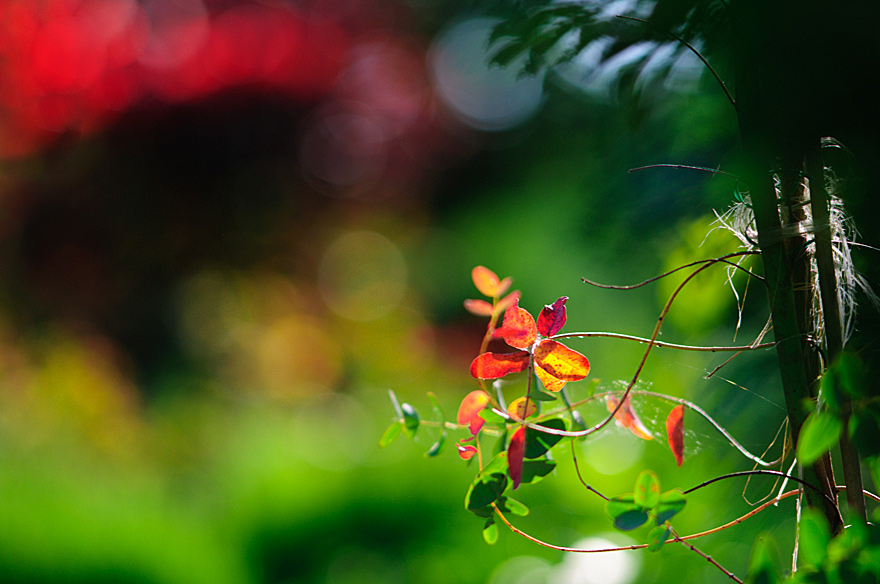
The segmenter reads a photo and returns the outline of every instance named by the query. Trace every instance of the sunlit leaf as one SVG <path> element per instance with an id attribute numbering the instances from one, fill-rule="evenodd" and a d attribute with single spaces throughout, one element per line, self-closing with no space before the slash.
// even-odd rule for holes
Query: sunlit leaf
<path id="1" fill-rule="evenodd" d="M 671 535 L 672 531 L 668 525 L 660 525 L 655 527 L 648 533 L 647 542 L 647 550 L 654 552 L 660 550 Z"/>
<path id="2" fill-rule="evenodd" d="M 518 487 L 522 479 L 523 465 L 523 457 L 525 450 L 525 426 L 520 426 L 511 437 L 507 451 L 508 455 L 508 473 L 513 484 L 514 491 Z"/>
<path id="3" fill-rule="evenodd" d="M 577 381 L 583 379 L 589 374 L 590 368 L 589 362 L 585 356 L 567 347 L 561 343 L 551 340 L 543 340 L 534 351 L 536 364 L 552 376 L 565 381 Z"/>
<path id="4" fill-rule="evenodd" d="M 842 422 L 837 416 L 826 410 L 811 412 L 802 426 L 797 443 L 797 458 L 801 464 L 810 464 L 820 457 L 838 442 L 842 429 Z"/>
<path id="5" fill-rule="evenodd" d="M 400 434 L 404 424 L 400 421 L 396 421 L 385 430 L 379 441 L 379 447 L 384 448 L 391 444 Z"/>
<path id="6" fill-rule="evenodd" d="M 805 508 L 802 513 L 799 526 L 799 558 L 804 564 L 818 566 L 825 560 L 827 553 L 827 548 L 831 538 L 827 520 L 821 513 L 810 508 Z"/>
<path id="7" fill-rule="evenodd" d="M 569 297 L 561 297 L 551 305 L 545 305 L 539 315 L 537 322 L 537 329 L 540 334 L 546 337 L 554 336 L 564 325 L 566 321 L 566 314 L 565 303 Z"/>
<path id="8" fill-rule="evenodd" d="M 670 519 L 684 508 L 686 504 L 686 498 L 682 491 L 675 489 L 660 494 L 658 502 L 654 508 L 656 516 L 656 521 L 658 525 L 664 523 Z"/>
<path id="9" fill-rule="evenodd" d="M 536 413 L 537 411 L 537 405 L 534 399 L 530 397 L 523 396 L 510 403 L 507 409 L 508 413 L 516 419 L 523 420 Z"/>
<path id="10" fill-rule="evenodd" d="M 518 302 L 520 298 L 520 293 L 517 289 L 500 300 L 496 306 L 495 310 L 502 312 L 506 311 L 509 307 Z"/>
<path id="11" fill-rule="evenodd" d="M 496 298 L 505 292 L 510 283 L 510 279 L 505 279 L 506 284 L 502 287 L 502 283 L 494 272 L 483 266 L 476 266 L 472 271 L 472 279 L 477 289 L 484 295 L 491 298 Z"/>
<path id="12" fill-rule="evenodd" d="M 515 515 L 522 516 L 526 516 L 529 514 L 529 510 L 527 506 L 520 502 L 516 500 L 509 497 L 505 497 L 503 505 L 503 511 L 508 511 Z"/>
<path id="13" fill-rule="evenodd" d="M 469 445 L 463 445 L 458 442 L 457 447 L 459 456 L 464 460 L 469 460 L 475 455 L 477 451 L 476 447 Z"/>
<path id="14" fill-rule="evenodd" d="M 404 427 L 403 429 L 409 438 L 413 438 L 418 430 L 420 423 L 420 418 L 418 413 L 412 405 L 404 402 L 401 406 L 401 410 L 403 414 Z"/>
<path id="15" fill-rule="evenodd" d="M 607 500 L 605 505 L 606 511 L 613 519 L 626 512 L 634 510 L 645 510 L 634 503 L 634 495 L 631 493 L 626 494 L 613 497 Z"/>
<path id="16" fill-rule="evenodd" d="M 616 409 L 618 410 L 614 415 L 616 421 L 620 426 L 628 429 L 638 437 L 647 440 L 652 440 L 653 436 L 640 420 L 631 405 L 629 397 L 619 409 L 616 408 L 620 402 L 618 398 L 612 395 L 608 395 L 606 404 L 608 411 L 612 412 Z"/>
<path id="17" fill-rule="evenodd" d="M 634 503 L 639 506 L 645 509 L 651 509 L 655 507 L 659 501 L 660 491 L 660 484 L 657 475 L 652 471 L 648 470 L 644 470 L 638 475 L 634 489 Z"/>
<path id="18" fill-rule="evenodd" d="M 552 392 L 559 392 L 566 385 L 567 381 L 555 377 L 540 367 L 536 367 L 535 372 L 537 376 L 546 390 Z"/>
<path id="19" fill-rule="evenodd" d="M 471 433 L 476 436 L 485 421 L 479 415 L 481 411 L 489 404 L 490 398 L 488 394 L 481 390 L 475 390 L 466 395 L 460 405 L 457 415 L 457 422 L 462 425 L 468 425 Z"/>
<path id="20" fill-rule="evenodd" d="M 538 458 L 542 456 L 563 438 L 561 435 L 542 432 L 531 427 L 527 435 L 524 454 L 525 458 L 532 459 Z M 550 429 L 559 430 L 567 430 L 566 422 L 561 418 L 551 418 L 536 425 Z"/>
<path id="21" fill-rule="evenodd" d="M 472 376 L 482 379 L 495 379 L 503 377 L 509 374 L 523 371 L 528 368 L 530 356 L 527 352 L 521 351 L 513 353 L 493 353 L 489 352 L 479 355 L 471 364 L 470 369 Z"/>
<path id="22" fill-rule="evenodd" d="M 492 316 L 494 308 L 490 303 L 484 300 L 476 299 L 466 299 L 463 303 L 465 309 L 472 314 L 479 316 L 485 316 L 489 317 Z"/>
<path id="23" fill-rule="evenodd" d="M 494 521 L 494 517 L 489 517 L 482 531 L 482 535 L 485 542 L 490 545 L 493 545 L 497 542 L 499 534 L 498 525 Z"/>
<path id="24" fill-rule="evenodd" d="M 684 446 L 683 423 L 684 405 L 679 405 L 674 407 L 667 418 L 666 425 L 667 439 L 676 461 L 677 465 L 681 467 L 683 460 L 683 450 Z"/>
<path id="25" fill-rule="evenodd" d="M 537 327 L 534 319 L 528 311 L 519 307 L 517 301 L 505 310 L 503 326 L 495 332 L 510 346 L 520 349 L 525 349 L 530 348 L 537 338 Z"/>

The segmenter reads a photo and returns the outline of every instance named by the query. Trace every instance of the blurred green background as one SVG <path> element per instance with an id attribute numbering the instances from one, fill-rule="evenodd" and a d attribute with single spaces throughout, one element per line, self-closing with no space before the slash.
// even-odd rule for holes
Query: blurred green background
<path id="1" fill-rule="evenodd" d="M 681 546 L 668 546 L 659 553 L 564 555 L 503 531 L 497 546 L 483 544 L 480 521 L 462 508 L 465 491 L 475 472 L 448 447 L 437 459 L 423 456 L 435 438 L 427 428 L 380 451 L 378 438 L 395 417 L 388 389 L 427 416 L 433 391 L 451 415 L 474 384 L 466 368 L 478 350 L 485 322 L 464 312 L 462 300 L 477 297 L 469 272 L 478 263 L 511 277 L 532 314 L 561 295 L 569 296 L 567 331 L 615 331 L 647 337 L 675 281 L 626 292 L 587 288 L 580 278 L 629 285 L 688 261 L 736 250 L 738 241 L 711 223 L 734 199 L 731 179 L 685 169 L 626 170 L 655 163 L 721 166 L 736 146 L 735 112 L 696 63 L 682 62 L 673 76 L 647 80 L 633 99 L 617 99 L 614 76 L 596 80 L 578 69 L 536 80 L 484 65 L 488 19 L 469 3 L 377 0 L 314 2 L 71 0 L 3 0 L 0 20 L 0 581 L 27 583 L 527 583 L 725 582 L 727 577 Z M 696 401 L 759 455 L 774 438 L 783 418 L 770 353 L 741 356 L 708 381 L 702 378 L 728 356 L 656 351 L 642 376 L 644 387 Z M 752 468 L 703 421 L 688 416 L 685 464 L 678 469 L 662 435 L 668 404 L 644 399 L 635 402 L 656 440 L 644 443 L 617 426 L 579 445 L 583 470 L 593 486 L 611 495 L 626 492 L 642 467 L 658 472 L 663 488 L 690 487 L 723 472 Z M 517 495 L 533 512 L 517 524 L 542 540 L 565 546 L 639 543 L 644 534 L 615 534 L 599 500 L 581 487 L 564 459 L 553 477 Z M 700 278 L 672 311 L 661 338 L 681 343 L 749 343 L 764 324 L 762 291 L 741 286 L 742 324 L 722 269 Z M 784 544 L 791 541 L 793 508 L 791 501 L 697 544 L 741 576 L 755 535 L 768 528 Z M 722 482 L 693 495 L 676 524 L 682 534 L 714 527 L 747 511 L 743 480 Z M 632 377 L 642 346 L 614 339 L 571 340 L 589 358 L 600 390 Z M 750 502 L 773 492 L 772 481 L 752 479 L 745 491 Z M 583 411 L 589 421 L 601 419 L 603 406 Z M 586 393 L 584 382 L 570 386 L 574 399 Z"/>

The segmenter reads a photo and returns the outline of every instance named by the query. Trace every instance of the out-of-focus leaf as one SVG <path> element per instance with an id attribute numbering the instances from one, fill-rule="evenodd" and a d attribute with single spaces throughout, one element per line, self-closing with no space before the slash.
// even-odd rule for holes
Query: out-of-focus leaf
<path id="1" fill-rule="evenodd" d="M 821 513 L 810 508 L 805 508 L 802 512 L 799 527 L 799 559 L 806 564 L 816 566 L 821 565 L 827 555 L 826 551 L 831 538 L 827 521 Z"/>
<path id="2" fill-rule="evenodd" d="M 472 511 L 485 507 L 496 501 L 506 488 L 508 479 L 504 474 L 496 473 L 487 474 L 483 471 L 470 486 L 466 494 L 465 501 L 465 509 Z"/>
<path id="3" fill-rule="evenodd" d="M 379 441 L 379 447 L 384 448 L 391 444 L 400 434 L 403 427 L 403 422 L 399 421 L 396 421 L 385 430 Z"/>
<path id="4" fill-rule="evenodd" d="M 647 470 L 643 470 L 638 476 L 635 483 L 634 492 L 634 503 L 644 509 L 652 509 L 658 504 L 660 496 L 660 485 L 658 477 L 653 471 Z"/>
<path id="5" fill-rule="evenodd" d="M 658 501 L 654 508 L 656 516 L 656 523 L 659 525 L 664 523 L 670 519 L 684 508 L 686 504 L 686 498 L 682 491 L 674 489 L 660 494 Z"/>
<path id="6" fill-rule="evenodd" d="M 482 427 L 484 420 L 479 415 L 484 408 L 489 404 L 490 398 L 488 394 L 481 390 L 475 390 L 466 395 L 460 404 L 456 419 L 459 424 L 468 425 L 472 435 L 476 435 Z"/>
<path id="7" fill-rule="evenodd" d="M 556 401 L 557 399 L 556 395 L 552 394 L 544 393 L 536 390 L 532 390 L 529 395 L 530 399 L 539 402 L 549 402 Z"/>
<path id="8" fill-rule="evenodd" d="M 498 298 L 507 290 L 512 282 L 511 278 L 500 279 L 494 272 L 483 266 L 476 266 L 472 271 L 472 279 L 477 289 L 484 295 L 491 298 Z"/>
<path id="9" fill-rule="evenodd" d="M 583 379 L 590 373 L 590 363 L 585 356 L 567 347 L 561 343 L 549 339 L 541 342 L 535 350 L 535 361 L 538 366 L 554 377 L 566 381 L 577 381 Z"/>
<path id="10" fill-rule="evenodd" d="M 481 379 L 495 379 L 503 377 L 509 374 L 525 371 L 529 366 L 530 355 L 524 351 L 520 351 L 512 353 L 494 353 L 488 352 L 480 355 L 471 363 L 470 370 L 473 377 Z"/>
<path id="11" fill-rule="evenodd" d="M 556 466 L 556 461 L 547 459 L 540 459 L 536 460 L 525 460 L 523 463 L 521 483 L 535 483 L 552 472 Z"/>
<path id="12" fill-rule="evenodd" d="M 497 542 L 499 534 L 498 526 L 495 522 L 493 517 L 489 517 L 482 531 L 482 535 L 485 542 L 490 545 L 493 545 Z"/>
<path id="13" fill-rule="evenodd" d="M 619 409 L 616 408 L 620 402 L 618 398 L 612 395 L 608 395 L 606 404 L 608 411 L 612 412 L 616 409 L 618 410 L 614 415 L 616 421 L 620 426 L 628 429 L 638 437 L 647 440 L 652 440 L 653 436 L 640 420 L 632 406 L 629 397 Z"/>
<path id="14" fill-rule="evenodd" d="M 478 299 L 466 299 L 463 303 L 465 309 L 472 314 L 479 316 L 484 316 L 488 317 L 492 316 L 494 310 L 492 304 L 484 300 Z"/>
<path id="15" fill-rule="evenodd" d="M 618 529 L 625 531 L 633 530 L 643 525 L 648 519 L 648 513 L 642 510 L 630 510 L 625 512 L 624 512 L 614 518 L 614 526 Z"/>
<path id="16" fill-rule="evenodd" d="M 534 319 L 528 311 L 519 307 L 517 301 L 505 310 L 504 318 L 502 327 L 496 331 L 497 335 L 504 339 L 507 344 L 518 349 L 526 349 L 530 348 L 537 338 L 537 326 Z"/>
<path id="17" fill-rule="evenodd" d="M 613 518 L 614 518 L 626 512 L 636 510 L 644 510 L 634 502 L 634 495 L 630 493 L 622 495 L 612 497 L 606 501 L 606 512 Z"/>
<path id="18" fill-rule="evenodd" d="M 517 489 L 522 479 L 523 467 L 523 457 L 525 450 L 525 426 L 520 426 L 512 435 L 507 449 L 508 459 L 508 474 L 513 484 L 513 490 Z"/>
<path id="19" fill-rule="evenodd" d="M 681 466 L 683 461 L 683 452 L 684 446 L 683 441 L 684 437 L 683 432 L 683 423 L 684 405 L 678 405 L 672 409 L 666 421 L 666 428 L 668 443 L 672 451 L 678 466 Z"/>
<path id="20" fill-rule="evenodd" d="M 532 427 L 527 434 L 525 448 L 525 458 L 534 459 L 541 457 L 551 448 L 561 440 L 563 436 L 556 434 L 545 433 Z M 564 418 L 551 418 L 536 425 L 551 429 L 560 430 L 566 430 L 567 428 Z"/>
<path id="21" fill-rule="evenodd" d="M 773 559 L 777 554 L 776 546 L 771 537 L 767 534 L 762 534 L 756 539 L 752 549 L 748 570 L 748 574 L 743 584 L 779 584 L 780 580 L 776 572 Z"/>
<path id="22" fill-rule="evenodd" d="M 420 425 L 420 418 L 418 413 L 412 405 L 404 402 L 401 406 L 401 410 L 403 414 L 404 430 L 408 437 L 413 439 Z"/>
<path id="23" fill-rule="evenodd" d="M 537 412 L 537 405 L 530 394 L 527 398 L 525 396 L 518 398 L 509 404 L 508 409 L 508 413 L 515 418 L 522 420 L 529 417 Z"/>
<path id="24" fill-rule="evenodd" d="M 537 330 L 542 336 L 549 337 L 555 335 L 564 325 L 566 321 L 566 314 L 565 303 L 569 297 L 560 297 L 551 305 L 545 305 L 538 316 L 537 323 Z"/>
<path id="25" fill-rule="evenodd" d="M 672 531 L 670 527 L 666 525 L 660 525 L 655 527 L 648 533 L 647 542 L 648 545 L 647 550 L 654 552 L 660 550 L 671 535 Z"/>
<path id="26" fill-rule="evenodd" d="M 441 433 L 437 440 L 430 448 L 425 454 L 426 457 L 433 457 L 437 456 L 442 453 L 442 452 L 445 447 L 446 441 L 448 436 L 448 432 L 444 429 Z"/>
<path id="27" fill-rule="evenodd" d="M 467 445 L 457 444 L 457 448 L 459 456 L 464 460 L 469 460 L 476 454 L 477 450 L 475 446 Z"/>
<path id="28" fill-rule="evenodd" d="M 859 411 L 851 416 L 848 423 L 848 431 L 861 456 L 865 458 L 871 458 L 880 455 L 880 415 L 871 408 Z"/>
<path id="29" fill-rule="evenodd" d="M 526 52 L 527 48 L 523 43 L 514 41 L 513 42 L 509 42 L 493 54 L 490 59 L 490 64 L 506 67 L 518 57 Z"/>
<path id="30" fill-rule="evenodd" d="M 502 510 L 508 511 L 515 515 L 522 516 L 526 516 L 529 514 L 529 510 L 527 506 L 520 502 L 516 500 L 509 497 L 504 498 L 503 508 Z"/>
<path id="31" fill-rule="evenodd" d="M 810 412 L 801 429 L 797 444 L 797 458 L 801 464 L 811 464 L 838 442 L 842 429 L 842 422 L 837 416 L 826 410 Z"/>

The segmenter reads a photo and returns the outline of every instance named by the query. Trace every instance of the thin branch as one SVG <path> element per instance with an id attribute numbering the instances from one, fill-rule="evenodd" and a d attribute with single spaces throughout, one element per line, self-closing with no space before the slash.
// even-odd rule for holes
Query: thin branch
<path id="1" fill-rule="evenodd" d="M 572 457 L 576 474 L 578 478 L 585 488 L 590 491 L 607 501 L 608 497 L 598 491 L 586 482 L 583 477 L 580 471 L 578 463 L 575 449 L 575 445 L 574 441 L 571 441 L 572 451 Z"/>
<path id="2" fill-rule="evenodd" d="M 739 352 L 743 351 L 770 348 L 776 345 L 772 342 L 741 346 L 699 346 L 678 344 L 654 340 L 653 345 L 658 348 L 667 348 L 690 351 L 713 352 L 729 352 L 734 351 Z M 551 338 L 555 340 L 562 338 L 592 338 L 596 337 L 613 338 L 636 341 L 641 343 L 648 344 L 651 340 L 644 338 L 620 333 L 606 332 L 574 332 L 570 333 L 563 333 L 555 335 Z"/>
<path id="3" fill-rule="evenodd" d="M 700 52 L 693 46 L 681 37 L 669 31 L 661 31 L 675 39 L 686 47 L 698 57 L 708 69 L 719 84 L 723 90 L 727 98 L 737 112 L 738 110 L 735 99 L 728 89 L 726 85 L 717 72 Z M 643 19 L 624 15 L 617 15 L 617 18 L 636 21 L 646 24 L 658 30 L 653 23 Z"/>
<path id="4" fill-rule="evenodd" d="M 731 579 L 740 584 L 743 584 L 743 581 L 731 572 L 722 566 L 710 556 L 700 550 L 692 544 L 680 538 L 673 528 L 670 527 L 673 539 L 699 555 L 721 571 Z"/>
<path id="5" fill-rule="evenodd" d="M 739 177 L 731 173 L 718 169 L 707 167 L 689 165 L 665 163 L 658 163 L 629 169 L 628 173 L 645 170 L 659 168 L 671 168 L 678 169 L 695 170 L 724 175 L 739 181 Z"/>
<path id="6" fill-rule="evenodd" d="M 779 476 L 798 483 L 820 494 L 827 499 L 834 501 L 814 485 L 797 477 L 779 471 L 765 470 L 751 470 L 749 471 L 739 471 L 719 476 L 704 482 L 683 492 L 684 494 L 688 494 L 692 492 L 710 485 L 721 480 L 743 476 L 754 475 L 764 475 Z"/>
<path id="7" fill-rule="evenodd" d="M 699 260 L 679 266 L 669 271 L 636 284 L 632 285 L 609 285 L 598 283 L 581 277 L 583 282 L 592 286 L 605 289 L 620 290 L 629 290 L 639 288 L 687 268 L 702 264 L 725 263 L 733 267 L 743 271 L 750 276 L 760 281 L 764 281 L 763 277 L 754 273 L 738 264 L 727 260 L 727 258 L 751 255 L 759 255 L 760 252 L 751 250 L 744 250 L 739 252 L 735 252 L 718 258 Z"/>

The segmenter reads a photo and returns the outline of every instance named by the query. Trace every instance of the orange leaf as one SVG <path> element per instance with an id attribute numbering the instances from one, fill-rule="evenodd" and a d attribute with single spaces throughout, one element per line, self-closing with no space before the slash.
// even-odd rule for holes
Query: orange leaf
<path id="1" fill-rule="evenodd" d="M 480 390 L 471 391 L 462 401 L 457 416 L 457 422 L 462 425 L 467 424 L 472 434 L 476 436 L 485 421 L 478 415 L 490 402 L 489 395 Z"/>
<path id="2" fill-rule="evenodd" d="M 536 364 L 552 376 L 564 381 L 575 381 L 583 379 L 589 374 L 590 366 L 588 359 L 583 355 L 556 341 L 550 340 L 544 340 L 539 344 L 534 353 Z"/>
<path id="3" fill-rule="evenodd" d="M 518 307 L 518 298 L 505 312 L 503 324 L 502 328 L 495 332 L 502 337 L 508 345 L 520 349 L 527 349 L 534 343 L 537 338 L 537 330 L 535 320 L 527 310 Z"/>
<path id="4" fill-rule="evenodd" d="M 547 391 L 554 392 L 560 391 L 565 385 L 567 381 L 555 377 L 539 366 L 535 368 L 535 372 Z"/>
<path id="5" fill-rule="evenodd" d="M 514 491 L 519 485 L 522 478 L 523 462 L 525 446 L 525 426 L 520 426 L 511 437 L 507 452 L 508 454 L 508 474 L 513 483 Z"/>
<path id="6" fill-rule="evenodd" d="M 683 461 L 683 423 L 684 405 L 677 405 L 670 413 L 666 422 L 666 427 L 668 442 L 676 460 L 678 466 L 681 466 Z"/>
<path id="7" fill-rule="evenodd" d="M 566 320 L 566 310 L 564 305 L 569 297 L 561 297 L 551 305 L 545 305 L 538 317 L 537 322 L 537 328 L 539 333 L 546 337 L 554 336 L 564 325 Z"/>
<path id="8" fill-rule="evenodd" d="M 472 279 L 477 289 L 486 296 L 493 298 L 498 298 L 508 289 L 512 282 L 512 279 L 508 277 L 503 280 L 499 280 L 498 276 L 493 272 L 484 266 L 476 266 L 472 271 Z"/>
<path id="9" fill-rule="evenodd" d="M 460 457 L 464 460 L 468 460 L 472 458 L 477 451 L 476 447 L 469 445 L 465 445 L 457 444 L 458 453 Z"/>
<path id="10" fill-rule="evenodd" d="M 478 316 L 492 316 L 494 310 L 492 304 L 484 300 L 470 299 L 466 299 L 463 304 L 466 310 L 471 313 Z"/>
<path id="11" fill-rule="evenodd" d="M 640 420 L 631 405 L 629 397 L 626 400 L 615 415 L 615 419 L 619 425 L 630 430 L 636 436 L 645 440 L 652 440 L 653 436 Z M 609 395 L 607 399 L 607 407 L 609 412 L 613 412 L 617 407 L 620 402 L 616 397 Z"/>
<path id="12" fill-rule="evenodd" d="M 510 403 L 507 409 L 510 415 L 520 420 L 526 419 L 537 411 L 537 405 L 534 399 L 528 399 L 524 396 L 517 399 Z"/>
<path id="13" fill-rule="evenodd" d="M 509 374 L 523 371 L 527 369 L 529 365 L 529 353 L 522 351 L 511 353 L 484 353 L 475 358 L 470 367 L 470 371 L 475 378 L 484 379 L 495 379 L 503 377 Z"/>

